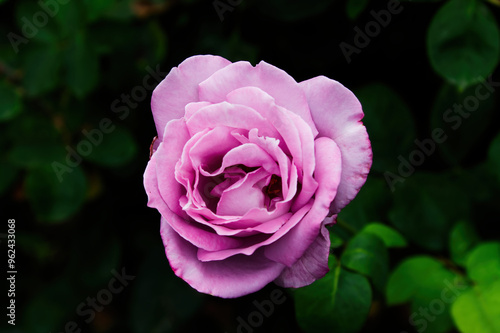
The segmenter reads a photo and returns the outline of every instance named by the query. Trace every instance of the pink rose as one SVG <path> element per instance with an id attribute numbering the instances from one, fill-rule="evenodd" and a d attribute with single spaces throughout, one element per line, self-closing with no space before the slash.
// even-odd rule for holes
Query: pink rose
<path id="1" fill-rule="evenodd" d="M 247 62 L 232 63 L 220 56 L 192 56 L 172 70 L 153 92 L 152 109 L 158 136 L 151 149 L 152 155 L 144 175 L 144 184 L 149 199 L 147 204 L 161 212 L 161 235 L 170 264 L 176 274 L 198 291 L 226 298 L 237 297 L 257 291 L 272 281 L 283 287 L 299 287 L 307 285 L 324 276 L 328 272 L 329 234 L 325 225 L 333 223 L 338 212 L 354 198 L 365 181 L 372 162 L 371 145 L 365 128 L 361 121 L 364 115 L 358 99 L 341 84 L 323 76 L 298 83 L 284 71 L 264 62 L 254 66 Z"/>

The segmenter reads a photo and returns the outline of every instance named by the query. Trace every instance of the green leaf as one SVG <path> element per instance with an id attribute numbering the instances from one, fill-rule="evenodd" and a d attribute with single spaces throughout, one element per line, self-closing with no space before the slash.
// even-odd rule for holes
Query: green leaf
<path id="1" fill-rule="evenodd" d="M 346 4 L 346 8 L 347 16 L 352 20 L 356 19 L 359 15 L 362 11 L 363 12 L 366 7 L 368 3 L 368 0 L 348 0 Z"/>
<path id="2" fill-rule="evenodd" d="M 459 221 L 454 227 L 450 235 L 449 242 L 449 246 L 451 257 L 456 264 L 463 266 L 465 265 L 465 261 L 467 253 L 480 241 L 479 237 L 473 227 L 470 223 L 463 221 Z"/>
<path id="3" fill-rule="evenodd" d="M 37 263 L 45 264 L 53 258 L 56 253 L 55 244 L 44 237 L 44 235 L 33 233 L 23 233 L 16 236 L 16 246 L 19 246 L 20 250 L 22 250 L 26 256 L 36 259 Z"/>
<path id="4" fill-rule="evenodd" d="M 491 169 L 496 176 L 499 181 L 500 181 L 500 131 L 496 136 L 492 142 L 489 147 L 488 154 L 488 163 L 491 167 Z"/>
<path id="5" fill-rule="evenodd" d="M 14 165 L 25 168 L 38 168 L 64 158 L 65 154 L 65 150 L 60 143 L 38 141 L 40 142 L 20 143 L 16 145 L 9 151 L 8 158 L 10 162 Z"/>
<path id="6" fill-rule="evenodd" d="M 486 286 L 480 285 L 476 286 L 472 289 L 460 295 L 453 305 L 451 310 L 453 318 L 460 332 L 467 333 L 495 333 L 500 332 L 500 281 L 498 280 Z"/>
<path id="7" fill-rule="evenodd" d="M 344 221 L 355 229 L 360 229 L 367 224 L 373 221 L 386 219 L 386 213 L 391 203 L 390 190 L 384 181 L 373 176 L 368 176 L 367 181 L 366 182 L 357 195 L 347 206 L 342 209 L 338 216 L 340 220 Z"/>
<path id="8" fill-rule="evenodd" d="M 26 332 L 39 333 L 54 332 L 59 331 L 65 326 L 65 321 L 74 316 L 75 308 L 81 300 L 76 297 L 74 289 L 71 285 L 67 278 L 63 277 L 57 280 L 43 286 L 37 294 L 31 297 L 25 311 L 22 315 L 23 320 L 21 323 Z"/>
<path id="9" fill-rule="evenodd" d="M 12 142 L 14 142 L 18 145 L 24 144 L 28 145 L 37 142 L 58 143 L 60 140 L 60 136 L 54 126 L 54 123 L 47 117 L 42 116 L 40 112 L 26 112 L 22 117 L 18 117 L 9 122 L 9 126 L 6 130 L 6 137 Z"/>
<path id="10" fill-rule="evenodd" d="M 80 167 L 70 168 L 65 166 L 71 170 L 61 175 L 50 165 L 39 168 L 30 170 L 29 171 L 26 178 L 26 192 L 31 205 L 35 213 L 39 220 L 54 223 L 64 221 L 79 210 L 83 204 L 86 192 L 86 179 L 84 174 Z"/>
<path id="11" fill-rule="evenodd" d="M 390 170 L 396 170 L 399 163 L 398 156 L 400 155 L 407 156 L 408 152 L 414 148 L 413 140 L 416 138 L 414 122 L 408 106 L 398 93 L 388 86 L 380 83 L 374 83 L 363 87 L 355 91 L 356 95 L 362 104 L 365 115 L 363 121 L 370 136 L 374 156 L 376 156 L 373 161 L 372 169 L 380 172 L 384 172 Z M 396 136 L 399 140 L 393 140 Z"/>
<path id="12" fill-rule="evenodd" d="M 72 35 L 74 35 L 78 32 L 81 32 L 85 27 L 85 9 L 83 3 L 80 1 L 69 1 L 63 5 L 59 6 L 59 12 L 54 17 L 59 27 L 59 34 L 64 38 L 68 38 L 72 39 Z"/>
<path id="13" fill-rule="evenodd" d="M 362 233 L 367 233 L 372 234 L 378 237 L 382 240 L 386 247 L 390 248 L 391 247 L 406 247 L 407 243 L 406 239 L 398 232 L 392 228 L 386 225 L 379 223 L 371 223 L 362 228 Z"/>
<path id="14" fill-rule="evenodd" d="M 432 108 L 431 115 L 431 128 L 435 131 L 441 129 L 443 133 L 439 138 L 438 142 L 434 141 L 434 147 L 429 155 L 437 148 L 446 161 L 452 165 L 457 165 L 472 152 L 473 154 L 479 141 L 491 123 L 495 111 L 494 104 L 495 99 L 492 93 L 493 88 L 488 86 L 486 82 L 481 82 L 476 85 L 469 87 L 460 93 L 456 87 L 449 84 L 444 84 L 437 95 Z M 430 135 L 429 139 L 435 140 Z"/>
<path id="15" fill-rule="evenodd" d="M 441 263 L 430 257 L 422 256 L 417 256 L 405 260 L 395 269 L 391 275 L 387 284 L 386 294 L 387 304 L 392 305 L 410 302 L 413 313 L 410 317 L 412 325 L 414 325 L 418 331 L 423 331 L 429 327 L 431 332 L 441 333 L 448 332 L 453 326 L 452 320 L 449 312 L 450 306 L 455 300 L 457 295 L 468 289 L 463 280 L 454 273 L 446 269 Z"/>
<path id="16" fill-rule="evenodd" d="M 337 248 L 341 247 L 344 243 L 344 239 L 336 232 L 334 230 L 331 226 L 330 228 L 328 228 L 330 236 L 330 247 L 333 248 Z"/>
<path id="17" fill-rule="evenodd" d="M 66 81 L 69 86 L 77 97 L 81 99 L 91 92 L 98 82 L 99 76 L 99 60 L 97 55 L 84 32 L 83 31 L 76 34 L 71 41 L 66 54 Z"/>
<path id="18" fill-rule="evenodd" d="M 435 15 L 430 25 L 427 36 L 427 44 L 428 54 L 431 63 L 436 72 L 453 84 L 463 89 L 467 86 L 480 81 L 494 70 L 498 63 L 500 51 L 500 34 L 494 18 L 489 9 L 481 1 L 459 0 L 452 0 L 445 3 Z"/>
<path id="19" fill-rule="evenodd" d="M 383 292 L 387 280 L 389 263 L 387 250 L 382 240 L 377 236 L 363 232 L 358 234 L 350 240 L 341 258 L 341 262 L 343 266 L 367 276 L 371 278 L 375 287 L 380 291 Z"/>
<path id="20" fill-rule="evenodd" d="M 488 243 L 481 243 L 470 252 L 466 259 L 466 267 L 469 278 L 475 281 L 476 283 L 485 284 L 500 280 L 500 242 L 490 242 Z"/>
<path id="21" fill-rule="evenodd" d="M 53 44 L 57 43 L 58 36 L 57 35 L 57 26 L 54 21 L 53 16 L 58 15 L 58 10 L 54 15 L 50 15 L 45 11 L 42 8 L 36 1 L 16 1 L 16 13 L 15 13 L 17 24 L 19 28 L 15 33 L 20 37 L 27 38 L 27 43 L 21 42 L 16 49 L 17 49 L 23 52 L 25 47 L 33 43 L 39 43 L 41 45 Z"/>
<path id="22" fill-rule="evenodd" d="M 386 297 L 388 305 L 393 305 L 405 303 L 414 300 L 419 294 L 428 290 L 432 287 L 432 290 L 436 286 L 442 289 L 447 286 L 448 282 L 452 284 L 454 283 L 455 274 L 449 271 L 438 261 L 431 257 L 425 256 L 416 256 L 404 260 L 391 274 L 388 281 L 386 291 Z"/>
<path id="23" fill-rule="evenodd" d="M 295 309 L 298 322 L 304 331 L 309 332 L 325 332 L 348 333 L 358 332 L 363 325 L 367 317 L 371 303 L 372 293 L 369 282 L 364 276 L 344 270 L 333 256 L 330 256 L 329 263 L 330 270 L 325 277 L 308 286 L 296 290 L 295 295 Z"/>
<path id="24" fill-rule="evenodd" d="M 4 81 L 0 81 L 0 122 L 7 121 L 13 118 L 18 115 L 21 111 L 22 107 L 21 98 L 19 92 L 15 90 L 15 87 L 11 85 Z"/>
<path id="25" fill-rule="evenodd" d="M 82 138 L 80 142 L 85 141 L 92 143 L 92 152 L 85 157 L 87 160 L 101 166 L 110 167 L 118 167 L 126 164 L 132 160 L 137 151 L 137 145 L 131 133 L 127 129 L 120 127 L 109 127 L 114 129 L 109 133 L 105 133 L 96 128 L 89 131 L 87 138 Z M 92 141 L 88 138 L 93 138 Z"/>
<path id="26" fill-rule="evenodd" d="M 112 6 L 114 6 L 117 1 L 113 0 L 105 0 L 107 1 L 99 0 L 84 0 L 85 5 L 87 14 L 87 18 L 89 22 L 95 21 L 108 11 L 109 11 Z"/>
<path id="27" fill-rule="evenodd" d="M 449 232 L 454 222 L 469 216 L 470 207 L 468 197 L 458 185 L 454 177 L 446 174 L 416 173 L 409 177 L 397 190 L 394 200 L 394 205 L 389 212 L 389 221 L 409 240 L 428 250 L 435 251 L 440 251 L 447 245 Z"/>
<path id="28" fill-rule="evenodd" d="M 29 96 L 38 96 L 55 89 L 59 82 L 59 73 L 61 61 L 60 58 L 60 53 L 56 44 L 52 44 L 41 47 L 37 46 L 25 50 L 26 54 L 24 61 L 24 70 L 23 85 L 26 91 Z"/>

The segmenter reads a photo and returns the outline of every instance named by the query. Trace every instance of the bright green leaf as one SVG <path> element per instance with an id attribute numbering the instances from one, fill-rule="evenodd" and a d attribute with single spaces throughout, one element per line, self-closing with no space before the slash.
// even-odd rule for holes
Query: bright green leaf
<path id="1" fill-rule="evenodd" d="M 449 247 L 451 256 L 454 262 L 464 267 L 465 263 L 466 256 L 471 249 L 479 242 L 479 238 L 476 232 L 473 227 L 470 223 L 463 221 L 459 221 L 454 227 L 450 235 L 449 242 Z"/>
<path id="2" fill-rule="evenodd" d="M 416 256 L 405 260 L 394 270 L 389 278 L 387 285 L 386 292 L 387 303 L 390 305 L 402 304 L 412 300 L 426 288 L 437 286 L 442 289 L 447 286 L 454 283 L 455 274 L 448 270 L 438 261 L 431 257 L 425 256 Z"/>
<path id="3" fill-rule="evenodd" d="M 305 332 L 321 332 L 354 333 L 359 331 L 363 325 L 367 317 L 370 307 L 372 294 L 369 282 L 364 276 L 344 270 L 333 256 L 330 256 L 329 265 L 330 271 L 326 276 L 310 285 L 296 290 L 295 295 L 295 307 L 297 319 L 300 325 Z"/>
<path id="4" fill-rule="evenodd" d="M 95 141 L 92 142 L 92 152 L 84 158 L 96 164 L 108 167 L 116 167 L 121 166 L 129 162 L 135 155 L 137 151 L 137 145 L 131 133 L 127 129 L 119 127 L 115 127 L 111 133 L 104 133 L 97 129 L 89 130 L 89 136 L 93 137 Z M 83 138 L 80 140 L 88 140 L 88 138 Z"/>
<path id="5" fill-rule="evenodd" d="M 51 165 L 29 170 L 26 179 L 26 193 L 33 209 L 36 215 L 41 221 L 52 222 L 61 222 L 77 212 L 83 204 L 86 192 L 86 179 L 84 174 L 80 167 L 70 168 L 70 171 L 58 175 Z"/>
<path id="6" fill-rule="evenodd" d="M 379 83 L 375 83 L 363 87 L 355 91 L 356 95 L 362 104 L 365 115 L 363 121 L 370 136 L 374 157 L 372 169 L 381 172 L 396 170 L 399 163 L 398 155 L 407 155 L 409 150 L 414 148 L 413 140 L 416 138 L 414 121 L 411 114 L 408 106 L 398 93 L 388 86 Z M 398 140 L 394 140 L 397 136 Z"/>
<path id="7" fill-rule="evenodd" d="M 480 285 L 476 286 L 472 289 L 467 291 L 458 297 L 451 310 L 453 318 L 459 330 L 463 333 L 496 333 L 500 332 L 500 279 L 486 286 Z"/>
<path id="8" fill-rule="evenodd" d="M 367 233 L 375 235 L 381 239 L 384 243 L 386 247 L 390 248 L 391 247 L 404 247 L 408 245 L 404 237 L 398 232 L 392 228 L 386 225 L 379 223 L 371 223 L 367 225 L 362 229 L 362 233 Z"/>
<path id="9" fill-rule="evenodd" d="M 450 82 L 462 88 L 479 81 L 490 74 L 498 64 L 500 51 L 500 34 L 493 15 L 488 8 L 481 1 L 459 0 L 452 0 L 445 3 L 435 15 L 428 30 L 427 41 L 428 54 L 433 68 L 442 76 Z"/>
<path id="10" fill-rule="evenodd" d="M 0 122 L 9 120 L 17 115 L 21 112 L 22 105 L 20 95 L 15 89 L 15 87 L 11 85 L 4 81 L 0 81 Z"/>
<path id="11" fill-rule="evenodd" d="M 469 278 L 480 284 L 486 284 L 500 280 L 500 242 L 491 242 L 487 243 L 481 243 L 470 252 L 466 259 L 466 267 Z"/>
<path id="12" fill-rule="evenodd" d="M 358 234 L 350 240 L 341 258 L 341 262 L 343 266 L 367 276 L 371 278 L 375 287 L 382 292 L 383 292 L 387 280 L 389 263 L 387 250 L 382 240 L 377 236 L 363 232 Z"/>
<path id="13" fill-rule="evenodd" d="M 459 278 L 455 273 L 448 270 L 439 262 L 430 257 L 422 256 L 417 256 L 405 260 L 395 269 L 391 275 L 387 284 L 386 295 L 388 305 L 392 305 L 411 302 L 411 307 L 413 312 L 410 318 L 419 332 L 429 328 L 431 332 L 441 333 L 448 332 L 452 327 L 452 320 L 449 313 L 450 306 L 455 300 L 458 295 L 468 288 L 464 283 L 463 279 Z M 429 315 L 432 320 L 427 318 Z"/>

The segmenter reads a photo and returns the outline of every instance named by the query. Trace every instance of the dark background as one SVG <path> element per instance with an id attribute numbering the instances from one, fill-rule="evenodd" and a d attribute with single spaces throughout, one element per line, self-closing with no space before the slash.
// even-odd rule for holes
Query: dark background
<path id="1" fill-rule="evenodd" d="M 439 109 L 439 92 L 451 86 L 431 67 L 426 44 L 429 23 L 444 2 L 401 2 L 402 12 L 392 16 L 390 24 L 347 62 L 339 46 L 342 41 L 354 45 L 355 26 L 361 27 L 373 20 L 370 11 L 388 8 L 385 1 L 370 1 L 356 18 L 348 18 L 345 1 L 261 1 L 243 0 L 220 18 L 212 1 L 137 1 L 129 5 L 117 0 L 107 9 L 91 11 L 87 1 L 72 0 L 26 44 L 19 44 L 19 53 L 13 53 L 7 34 L 12 31 L 21 36 L 22 17 L 30 17 L 41 8 L 32 1 L 0 1 L 1 24 L 0 79 L 15 92 L 14 112 L 0 121 L 0 156 L 1 232 L 6 233 L 7 219 L 16 219 L 16 328 L 1 322 L 2 332 L 64 332 L 66 322 L 73 321 L 85 332 L 237 332 L 238 317 L 246 319 L 256 309 L 252 301 L 266 301 L 276 286 L 270 285 L 258 292 L 238 299 L 227 300 L 199 294 L 173 274 L 165 257 L 159 231 L 160 216 L 157 211 L 146 207 L 147 198 L 142 183 L 142 176 L 149 157 L 149 146 L 156 133 L 150 107 L 151 90 L 123 121 L 111 108 L 112 102 L 142 83 L 147 66 L 166 72 L 190 56 L 198 54 L 218 54 L 232 61 L 245 60 L 255 64 L 263 60 L 286 71 L 299 82 L 322 74 L 367 97 L 365 113 L 383 102 L 388 109 L 379 120 L 388 127 L 367 128 L 372 139 L 385 132 L 385 146 L 378 150 L 385 162 L 369 175 L 378 189 L 366 195 L 341 217 L 356 229 L 372 220 L 399 226 L 388 216 L 400 191 L 391 192 L 384 179 L 384 169 L 396 173 L 399 154 L 407 157 L 415 138 L 428 138 L 435 125 L 431 119 L 468 95 L 460 95 Z M 446 240 L 451 224 L 460 219 L 472 221 L 482 240 L 497 240 L 500 235 L 491 225 L 498 222 L 500 189 L 485 163 L 490 145 L 500 128 L 496 91 L 482 115 L 473 114 L 470 125 L 446 132 L 453 138 L 415 169 L 430 184 L 459 189 L 467 203 L 466 216 L 459 216 L 462 204 L 454 198 L 442 205 L 451 206 L 452 221 L 442 231 L 441 243 L 435 247 L 412 241 L 409 247 L 390 251 L 390 264 L 393 268 L 403 259 L 415 254 L 430 254 L 437 257 L 447 257 Z M 98 147 L 77 166 L 83 176 L 71 183 L 42 180 L 51 172 L 44 169 L 54 161 L 65 161 L 68 146 L 75 148 L 84 137 L 80 131 L 98 128 L 99 121 L 106 117 L 122 130 L 111 143 Z M 371 310 L 362 332 L 415 332 L 408 321 L 409 306 L 386 306 L 383 295 L 375 294 Z M 88 323 L 76 311 L 78 305 L 107 287 L 114 271 L 123 270 L 136 278 Z M 255 332 L 302 332 L 296 320 L 292 293 L 285 291 L 286 298 Z M 380 83 L 389 89 L 390 93 L 370 95 Z M 400 108 L 407 115 L 413 130 L 400 122 Z M 394 94 L 406 105 L 391 104 Z M 487 4 L 498 20 L 498 7 Z M 7 252 L 6 242 L 2 239 L 2 254 Z M 398 144 L 410 135 L 407 146 Z M 492 77 L 500 78 L 497 68 Z M 449 199 L 438 193 L 435 198 Z"/>

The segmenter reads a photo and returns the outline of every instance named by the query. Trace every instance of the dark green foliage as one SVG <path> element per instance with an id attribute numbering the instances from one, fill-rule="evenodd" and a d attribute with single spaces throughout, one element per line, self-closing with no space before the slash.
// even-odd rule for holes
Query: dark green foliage
<path id="1" fill-rule="evenodd" d="M 253 302 L 268 299 L 274 284 L 241 299 L 226 300 L 200 294 L 176 277 L 165 256 L 159 230 L 159 214 L 148 207 L 142 182 L 151 142 L 156 133 L 150 107 L 152 89 L 170 69 L 194 54 L 218 54 L 232 61 L 245 60 L 255 64 L 263 60 L 288 72 L 299 82 L 321 74 L 331 78 L 351 89 L 361 101 L 373 150 L 373 167 L 357 197 L 339 213 L 336 225 L 329 228 L 331 241 L 330 270 L 325 277 L 302 289 L 282 291 L 286 298 L 253 332 L 334 332 L 338 333 L 377 332 L 499 333 L 500 329 L 500 237 L 497 226 L 500 213 L 500 119 L 499 106 L 500 14 L 498 0 L 428 0 L 398 1 L 173 0 L 0 0 L 0 192 L 0 247 L 4 272 L 7 266 L 7 219 L 16 219 L 16 326 L 8 325 L 4 312 L 0 331 L 8 333 L 31 332 L 149 333 L 180 332 L 245 332 L 240 323 L 257 311 Z M 125 274 L 130 278 L 122 284 L 115 276 Z"/>

